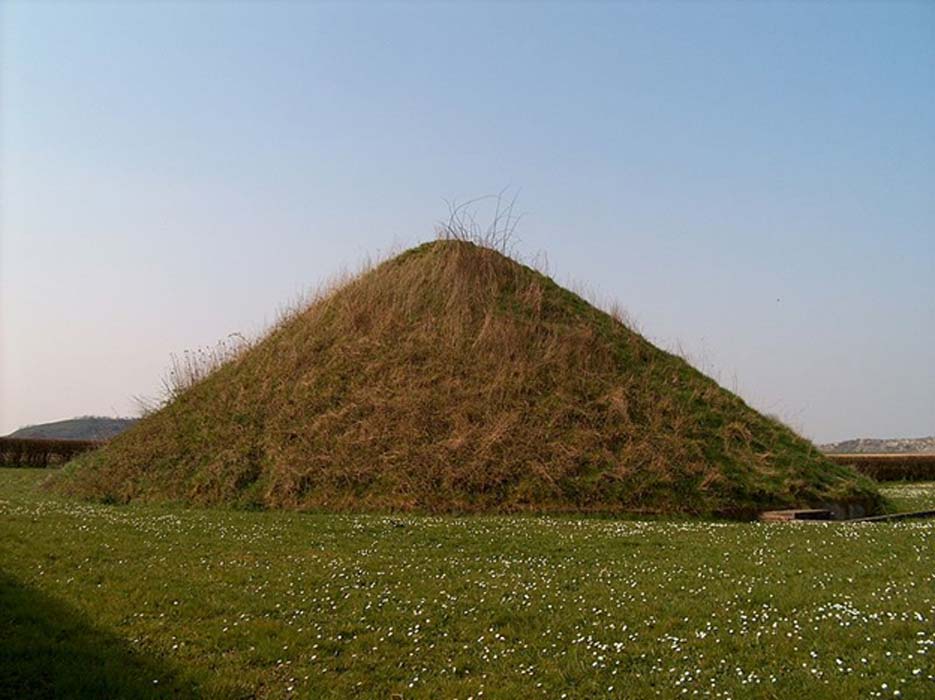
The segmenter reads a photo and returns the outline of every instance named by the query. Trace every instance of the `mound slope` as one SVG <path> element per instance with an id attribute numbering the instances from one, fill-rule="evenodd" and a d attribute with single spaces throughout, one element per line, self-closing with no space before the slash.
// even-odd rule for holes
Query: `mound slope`
<path id="1" fill-rule="evenodd" d="M 656 348 L 638 334 L 539 273 L 495 251 L 462 241 L 438 241 L 407 251 L 355 279 L 275 328 L 266 338 L 97 451 L 80 458 L 63 470 L 56 487 L 74 495 L 118 501 L 171 499 L 194 503 L 333 510 L 413 510 L 433 512 L 536 511 L 660 512 L 746 516 L 766 507 L 811 506 L 832 502 L 880 503 L 873 485 L 848 468 L 829 462 L 816 448 L 783 425 L 760 414 L 681 359 Z"/>

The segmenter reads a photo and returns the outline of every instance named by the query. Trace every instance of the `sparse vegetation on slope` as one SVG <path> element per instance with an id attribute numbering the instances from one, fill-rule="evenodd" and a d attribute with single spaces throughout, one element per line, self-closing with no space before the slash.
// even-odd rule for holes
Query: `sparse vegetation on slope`
<path id="1" fill-rule="evenodd" d="M 186 390 L 103 449 L 75 461 L 58 482 L 65 492 L 105 500 L 180 500 L 194 503 L 337 510 L 414 510 L 434 512 L 517 511 L 581 511 L 749 515 L 761 508 L 856 500 L 877 508 L 880 499 L 871 483 L 848 468 L 830 463 L 818 450 L 784 426 L 761 415 L 677 357 L 661 351 L 621 323 L 539 273 L 493 250 L 461 240 L 428 243 L 391 259 L 321 298 L 274 329 L 267 337 Z"/>

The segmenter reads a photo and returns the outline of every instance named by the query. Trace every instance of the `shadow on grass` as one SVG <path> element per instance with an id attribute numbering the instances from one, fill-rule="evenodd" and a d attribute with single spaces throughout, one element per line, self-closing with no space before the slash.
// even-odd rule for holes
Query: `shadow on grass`
<path id="1" fill-rule="evenodd" d="M 105 698 L 109 699 L 164 698 L 197 698 L 197 693 L 190 683 L 186 684 L 174 670 L 138 654 L 124 641 L 96 627 L 75 609 L 42 593 L 23 585 L 5 573 L 0 572 L 0 698 Z"/>

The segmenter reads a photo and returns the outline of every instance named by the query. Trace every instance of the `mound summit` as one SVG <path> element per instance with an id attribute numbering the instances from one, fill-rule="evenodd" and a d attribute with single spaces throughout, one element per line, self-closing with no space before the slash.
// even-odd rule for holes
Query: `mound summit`
<path id="1" fill-rule="evenodd" d="M 881 502 L 871 482 L 826 459 L 812 444 L 755 410 L 680 359 L 657 348 L 627 326 L 537 272 L 491 249 L 455 239 L 415 247 L 357 277 L 278 325 L 266 337 L 95 452 L 79 457 L 58 476 L 53 486 L 72 495 L 112 501 L 178 500 L 194 504 L 349 511 L 686 513 L 746 517 L 765 508 L 861 502 L 877 509 Z"/>

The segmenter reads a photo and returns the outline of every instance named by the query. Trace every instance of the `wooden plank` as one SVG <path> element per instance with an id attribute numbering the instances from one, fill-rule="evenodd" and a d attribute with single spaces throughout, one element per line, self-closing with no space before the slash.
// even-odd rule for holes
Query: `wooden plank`
<path id="1" fill-rule="evenodd" d="M 767 511 L 760 514 L 759 519 L 764 522 L 814 521 L 826 521 L 832 519 L 832 514 L 830 510 L 822 509 L 790 509 L 786 510 Z"/>

